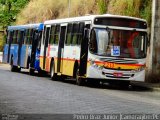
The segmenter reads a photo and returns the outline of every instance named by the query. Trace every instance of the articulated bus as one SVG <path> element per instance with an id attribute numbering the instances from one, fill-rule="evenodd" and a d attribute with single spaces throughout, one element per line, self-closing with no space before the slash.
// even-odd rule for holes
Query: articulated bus
<path id="1" fill-rule="evenodd" d="M 76 84 L 80 85 L 84 84 L 87 78 L 91 80 L 93 79 L 99 81 L 99 80 L 108 81 L 127 81 L 125 82 L 134 81 L 145 81 L 145 74 L 146 58 L 148 41 L 147 36 L 147 24 L 145 20 L 139 18 L 124 16 L 106 14 L 104 15 L 92 15 L 72 18 L 44 21 L 44 29 L 43 36 L 41 41 L 40 60 L 40 65 L 41 69 L 49 73 L 52 79 L 56 80 L 56 77 L 62 75 L 71 77 L 76 78 Z"/>
<path id="2" fill-rule="evenodd" d="M 39 23 L 37 24 L 20 25 L 16 26 L 8 26 L 7 31 L 7 36 L 6 43 L 4 47 L 3 58 L 3 62 L 6 63 L 10 63 L 11 67 L 11 71 L 15 71 L 19 72 L 21 69 L 22 68 L 29 68 L 29 73 L 32 74 L 34 73 L 34 70 L 41 71 L 39 64 L 40 46 L 40 41 L 41 35 L 43 28 L 43 24 L 41 23 Z"/>

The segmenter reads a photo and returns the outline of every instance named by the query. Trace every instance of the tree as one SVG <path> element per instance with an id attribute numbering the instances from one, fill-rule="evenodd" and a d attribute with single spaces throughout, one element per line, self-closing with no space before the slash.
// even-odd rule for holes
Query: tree
<path id="1" fill-rule="evenodd" d="M 17 15 L 20 11 L 29 1 L 30 0 L 0 0 L 0 33 L 1 31 L 0 38 L 0 51 L 2 51 L 4 42 L 5 40 L 6 35 L 5 34 L 3 31 L 5 31 L 4 29 L 9 25 L 13 24 L 16 20 L 16 17 Z"/>
<path id="2" fill-rule="evenodd" d="M 2 26 L 4 28 L 9 25 L 10 25 L 14 22 L 15 22 L 17 14 L 21 11 L 20 10 L 30 1 L 28 0 L 0 0 L 0 26 Z"/>

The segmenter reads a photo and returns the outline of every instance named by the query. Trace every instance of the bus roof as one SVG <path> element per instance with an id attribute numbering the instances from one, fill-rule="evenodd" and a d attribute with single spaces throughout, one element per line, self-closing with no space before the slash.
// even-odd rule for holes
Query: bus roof
<path id="1" fill-rule="evenodd" d="M 95 18 L 100 17 L 104 18 L 102 17 L 118 18 L 123 18 L 135 20 L 146 22 L 146 20 L 139 18 L 127 16 L 116 15 L 108 14 L 104 14 L 102 15 L 90 15 L 78 17 L 66 18 L 62 19 L 48 20 L 44 22 L 45 25 L 52 24 L 65 23 L 72 22 L 87 21 L 93 21 L 94 19 Z"/>
<path id="2" fill-rule="evenodd" d="M 26 29 L 32 29 L 30 28 L 36 29 L 40 31 L 41 30 L 43 30 L 43 23 L 39 23 L 35 24 L 31 24 L 21 25 L 12 26 L 8 26 L 7 30 L 10 31 L 17 30 L 21 30 L 22 31 Z"/>

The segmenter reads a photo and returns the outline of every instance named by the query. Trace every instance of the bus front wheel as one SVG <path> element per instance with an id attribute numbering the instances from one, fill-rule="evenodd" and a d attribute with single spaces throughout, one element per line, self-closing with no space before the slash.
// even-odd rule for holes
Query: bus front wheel
<path id="1" fill-rule="evenodd" d="M 79 69 L 77 69 L 76 74 L 76 84 L 80 86 L 83 86 L 85 83 L 85 79 L 81 78 L 79 75 Z"/>

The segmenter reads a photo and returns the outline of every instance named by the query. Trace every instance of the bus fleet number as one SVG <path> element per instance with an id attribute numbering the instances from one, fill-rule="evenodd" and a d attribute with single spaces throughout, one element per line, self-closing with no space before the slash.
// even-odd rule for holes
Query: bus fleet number
<path id="1" fill-rule="evenodd" d="M 110 68 L 114 68 L 115 64 L 114 66 L 114 63 L 105 63 L 105 67 Z"/>

